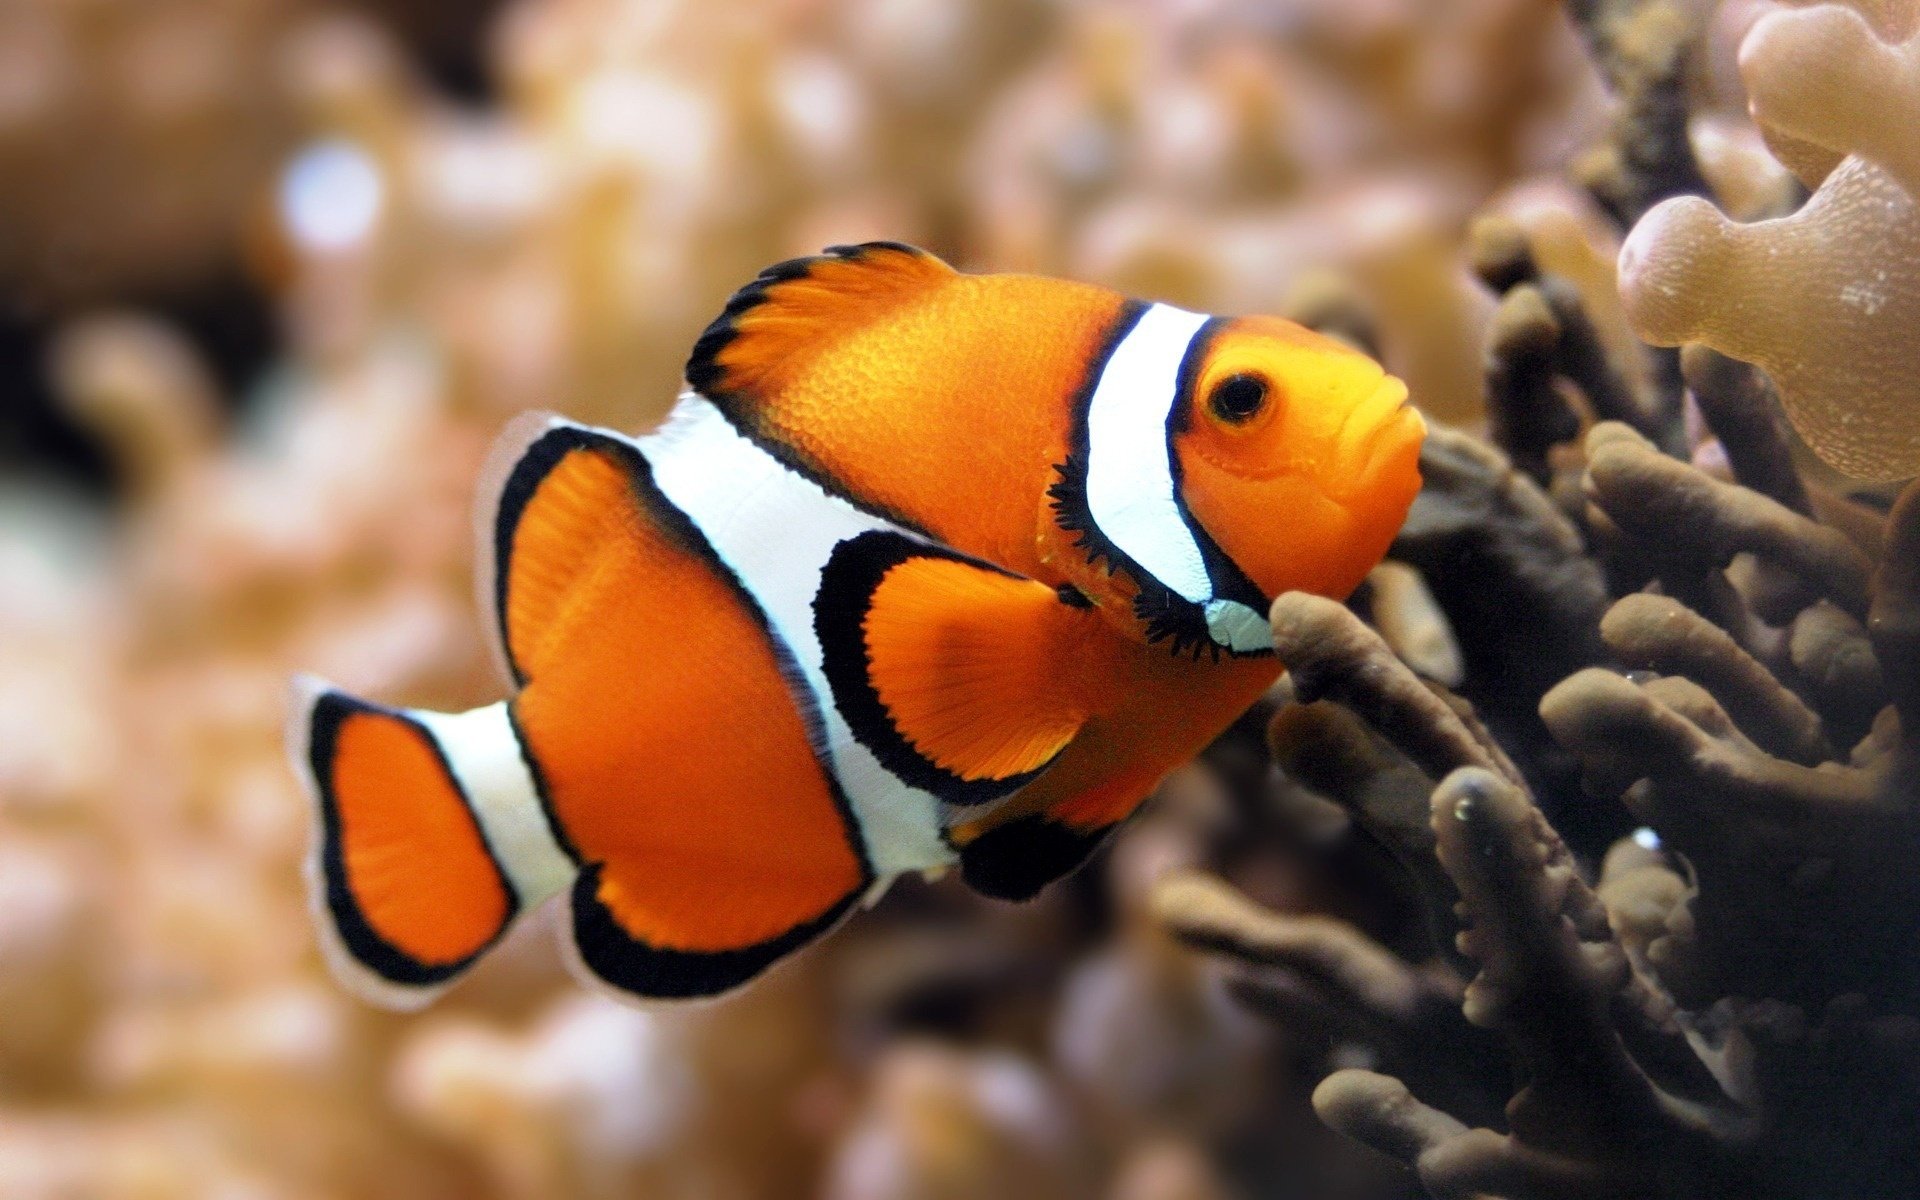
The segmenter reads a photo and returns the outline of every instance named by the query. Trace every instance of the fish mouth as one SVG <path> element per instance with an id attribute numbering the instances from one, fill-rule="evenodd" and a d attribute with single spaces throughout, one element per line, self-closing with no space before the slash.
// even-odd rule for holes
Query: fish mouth
<path id="1" fill-rule="evenodd" d="M 1385 375 L 1368 396 L 1353 407 L 1338 431 L 1341 485 L 1333 497 L 1342 502 L 1372 487 L 1383 462 L 1405 447 L 1408 441 L 1419 442 L 1427 432 L 1424 418 L 1412 403 L 1405 383 L 1393 376 Z"/>

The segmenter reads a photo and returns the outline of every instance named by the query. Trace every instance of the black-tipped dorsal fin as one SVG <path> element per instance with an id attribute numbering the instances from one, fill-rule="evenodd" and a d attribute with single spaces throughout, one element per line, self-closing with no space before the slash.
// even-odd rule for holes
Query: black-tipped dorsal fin
<path id="1" fill-rule="evenodd" d="M 690 387 L 717 401 L 748 399 L 776 392 L 784 375 L 844 334 L 865 325 L 902 303 L 924 295 L 950 281 L 957 272 L 936 256 L 903 243 L 881 241 L 829 248 L 820 255 L 789 260 L 767 268 L 751 283 L 734 294 L 723 311 L 696 342 L 684 373 Z"/>

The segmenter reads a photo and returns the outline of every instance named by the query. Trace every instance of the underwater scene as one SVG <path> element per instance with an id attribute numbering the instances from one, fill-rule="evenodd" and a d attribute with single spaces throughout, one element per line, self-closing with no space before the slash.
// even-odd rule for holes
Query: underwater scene
<path id="1" fill-rule="evenodd" d="M 0 1200 L 1846 1200 L 1920 1195 L 1920 0 L 0 0 Z"/>

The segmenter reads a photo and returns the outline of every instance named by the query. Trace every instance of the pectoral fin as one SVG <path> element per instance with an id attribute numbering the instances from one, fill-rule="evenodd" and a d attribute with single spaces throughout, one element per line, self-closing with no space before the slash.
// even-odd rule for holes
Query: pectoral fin
<path id="1" fill-rule="evenodd" d="M 1043 770 L 1080 730 L 1096 697 L 1077 648 L 1097 632 L 1097 618 L 1080 602 L 1045 585 L 922 541 L 885 531 L 852 538 L 834 551 L 815 604 L 816 624 L 837 706 L 858 739 L 900 778 L 955 804 L 980 804 L 1008 795 Z"/>

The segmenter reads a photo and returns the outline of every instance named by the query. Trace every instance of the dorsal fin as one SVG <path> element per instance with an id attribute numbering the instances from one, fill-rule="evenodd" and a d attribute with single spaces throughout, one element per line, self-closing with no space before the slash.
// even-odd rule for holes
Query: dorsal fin
<path id="1" fill-rule="evenodd" d="M 696 343 L 684 373 L 690 387 L 719 402 L 777 391 L 782 375 L 832 343 L 838 336 L 862 326 L 902 302 L 936 289 L 956 275 L 952 268 L 932 254 L 898 242 L 871 242 L 858 245 L 829 247 L 822 255 L 788 260 L 768 268 L 736 294 Z"/>

